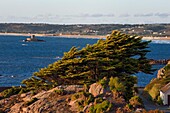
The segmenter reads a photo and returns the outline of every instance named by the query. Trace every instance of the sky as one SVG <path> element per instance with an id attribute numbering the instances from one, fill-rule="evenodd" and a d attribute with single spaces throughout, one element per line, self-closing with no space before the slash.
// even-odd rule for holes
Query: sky
<path id="1" fill-rule="evenodd" d="M 0 0 L 0 23 L 37 23 L 60 24 L 136 24 L 157 23 L 170 23 L 170 0 Z"/>

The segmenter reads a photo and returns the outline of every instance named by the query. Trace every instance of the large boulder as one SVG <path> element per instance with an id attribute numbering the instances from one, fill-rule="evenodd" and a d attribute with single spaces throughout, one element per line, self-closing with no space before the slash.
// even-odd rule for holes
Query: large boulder
<path id="1" fill-rule="evenodd" d="M 157 74 L 157 78 L 163 78 L 165 70 L 166 69 L 162 68 L 160 69 L 159 69 Z"/>
<path id="2" fill-rule="evenodd" d="M 110 88 L 104 88 L 101 84 L 97 83 L 93 83 L 95 84 L 90 85 L 89 93 L 90 93 L 95 97 L 100 96 L 98 95 L 105 94 L 108 90 Z"/>
<path id="3" fill-rule="evenodd" d="M 170 60 L 169 59 L 167 64 L 170 64 Z"/>

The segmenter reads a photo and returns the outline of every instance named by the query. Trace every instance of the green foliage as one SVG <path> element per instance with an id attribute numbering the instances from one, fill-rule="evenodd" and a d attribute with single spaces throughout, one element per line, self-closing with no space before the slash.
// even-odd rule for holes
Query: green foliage
<path id="1" fill-rule="evenodd" d="M 170 78 L 170 64 L 168 64 L 163 68 L 165 69 L 164 74 L 164 78 Z"/>
<path id="2" fill-rule="evenodd" d="M 113 77 L 117 77 L 123 79 L 120 81 L 124 81 L 127 82 L 126 79 L 127 78 L 133 74 L 137 73 L 137 72 L 141 71 L 145 73 L 152 73 L 151 66 L 149 63 L 149 61 L 145 56 L 149 51 L 147 50 L 147 46 L 149 42 L 150 41 L 141 41 L 142 37 L 135 36 L 131 36 L 126 34 L 124 34 L 118 31 L 113 31 L 110 36 L 107 37 L 106 40 L 99 40 L 96 44 L 90 45 L 88 45 L 80 50 L 79 51 L 76 47 L 72 47 L 69 52 L 65 52 L 63 58 L 45 68 L 39 70 L 39 72 L 35 72 L 33 76 L 29 79 L 23 81 L 23 85 L 24 84 L 28 87 L 33 87 L 38 88 L 43 87 L 43 89 L 54 87 L 54 86 L 64 84 L 83 84 L 85 83 L 90 84 L 100 80 L 105 77 L 108 78 Z M 121 86 L 117 86 L 117 90 L 122 90 L 123 85 L 119 84 Z M 132 83 L 128 83 L 124 85 L 129 85 L 128 88 L 132 86 L 131 84 L 135 81 L 129 81 L 132 82 Z M 102 81 L 102 85 L 103 83 L 105 81 Z"/>
<path id="3" fill-rule="evenodd" d="M 130 103 L 125 106 L 129 109 L 132 109 L 133 107 Z"/>
<path id="4" fill-rule="evenodd" d="M 133 96 L 135 91 L 134 84 L 137 84 L 137 77 L 135 76 L 126 76 L 122 78 L 121 77 L 122 81 L 126 87 L 126 91 L 124 92 L 124 96 L 126 100 L 128 100 Z"/>
<path id="5" fill-rule="evenodd" d="M 166 71 L 170 70 L 170 64 L 168 64 L 164 67 L 165 71 Z"/>
<path id="6" fill-rule="evenodd" d="M 94 101 L 94 98 L 92 94 L 87 92 L 77 92 L 79 93 L 75 93 L 75 94 L 71 96 L 71 100 L 73 101 L 81 98 L 82 99 L 83 99 L 85 103 L 83 104 L 88 104 L 93 101 Z"/>
<path id="7" fill-rule="evenodd" d="M 111 77 L 109 83 L 110 88 L 111 90 L 115 90 L 119 92 L 124 92 L 126 87 L 125 87 L 118 77 L 113 77 L 115 78 Z"/>
<path id="8" fill-rule="evenodd" d="M 112 107 L 112 104 L 108 101 L 106 100 L 101 103 L 95 105 L 91 107 L 90 108 L 90 113 L 106 113 L 110 111 Z"/>
<path id="9" fill-rule="evenodd" d="M 71 96 L 71 101 L 78 100 L 76 101 L 77 103 L 78 108 L 79 106 L 79 111 L 83 110 L 83 108 L 87 105 L 88 105 L 95 100 L 94 99 L 94 98 L 92 94 L 87 92 L 77 92 L 79 93 L 75 93 L 75 94 Z"/>
<path id="10" fill-rule="evenodd" d="M 97 97 L 99 98 L 95 98 L 94 102 L 95 104 L 102 103 L 104 101 L 102 97 Z"/>
<path id="11" fill-rule="evenodd" d="M 72 101 L 77 99 L 81 97 L 83 94 L 83 92 L 79 92 L 74 94 L 71 96 L 71 99 Z"/>
<path id="12" fill-rule="evenodd" d="M 157 101 L 157 102 L 159 105 L 163 105 L 163 101 L 159 95 Z"/>
<path id="13" fill-rule="evenodd" d="M 150 92 L 148 92 L 151 96 L 153 100 L 156 100 L 158 96 L 160 93 L 159 92 L 161 88 L 161 86 L 158 82 L 158 84 L 154 84 L 152 88 L 150 88 L 152 89 L 148 91 Z"/>
<path id="14" fill-rule="evenodd" d="M 102 78 L 104 79 L 99 80 L 99 84 L 101 84 L 105 89 L 108 84 L 108 81 L 106 77 Z"/>
<path id="15" fill-rule="evenodd" d="M 93 95 L 90 94 L 87 99 L 86 104 L 87 105 L 91 104 L 90 103 L 94 101 L 94 99 Z"/>
<path id="16" fill-rule="evenodd" d="M 63 95 L 66 94 L 66 91 L 62 89 L 58 90 L 55 90 L 53 91 L 59 95 Z"/>
<path id="17" fill-rule="evenodd" d="M 132 104 L 133 108 L 142 107 L 143 105 L 142 99 L 138 96 L 136 96 L 132 97 L 129 101 L 131 106 Z"/>
<path id="18" fill-rule="evenodd" d="M 89 90 L 89 85 L 88 84 L 84 84 L 83 86 L 84 92 L 88 92 Z"/>
<path id="19" fill-rule="evenodd" d="M 4 90 L 2 93 L 2 95 L 4 98 L 8 98 L 9 97 L 16 94 L 20 94 L 30 91 L 29 89 L 20 87 L 12 87 L 12 88 Z"/>

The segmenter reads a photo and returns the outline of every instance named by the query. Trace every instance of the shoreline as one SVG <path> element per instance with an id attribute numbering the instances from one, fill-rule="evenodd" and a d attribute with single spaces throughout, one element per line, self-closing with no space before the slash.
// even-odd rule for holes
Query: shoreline
<path id="1" fill-rule="evenodd" d="M 29 36 L 34 35 L 40 37 L 58 37 L 73 38 L 84 38 L 99 39 L 104 39 L 108 36 L 107 35 L 103 36 L 105 35 L 61 35 L 47 34 L 39 34 L 33 33 L 35 34 L 25 33 L 0 33 L 1 36 L 27 36 L 31 37 Z M 144 37 L 141 39 L 146 40 L 170 40 L 170 37 Z"/>
<path id="2" fill-rule="evenodd" d="M 102 39 L 106 38 L 106 36 L 100 35 L 61 35 L 47 34 L 38 34 L 34 33 L 36 34 L 32 33 L 34 34 L 24 33 L 0 33 L 0 36 L 29 36 L 34 35 L 40 37 L 59 37 L 74 38 L 90 38 L 94 39 L 92 38 L 97 39 Z"/>

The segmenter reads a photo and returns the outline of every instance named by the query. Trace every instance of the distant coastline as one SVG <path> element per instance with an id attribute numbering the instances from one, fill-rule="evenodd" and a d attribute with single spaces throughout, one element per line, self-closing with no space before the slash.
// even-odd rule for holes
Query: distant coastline
<path id="1" fill-rule="evenodd" d="M 29 36 L 33 35 L 42 37 L 46 36 L 47 37 L 59 37 L 74 38 L 88 38 L 103 39 L 107 37 L 108 36 L 98 35 L 61 35 L 47 34 L 35 34 L 21 33 L 0 33 L 0 35 L 7 36 Z M 143 40 L 170 40 L 170 37 L 143 37 Z"/>
<path id="2" fill-rule="evenodd" d="M 47 37 L 59 37 L 74 38 L 92 38 L 101 39 L 106 38 L 106 36 L 100 35 L 61 35 L 47 34 L 35 34 L 21 33 L 0 33 L 0 35 L 7 36 L 29 36 L 33 35 L 42 37 L 46 36 Z"/>

